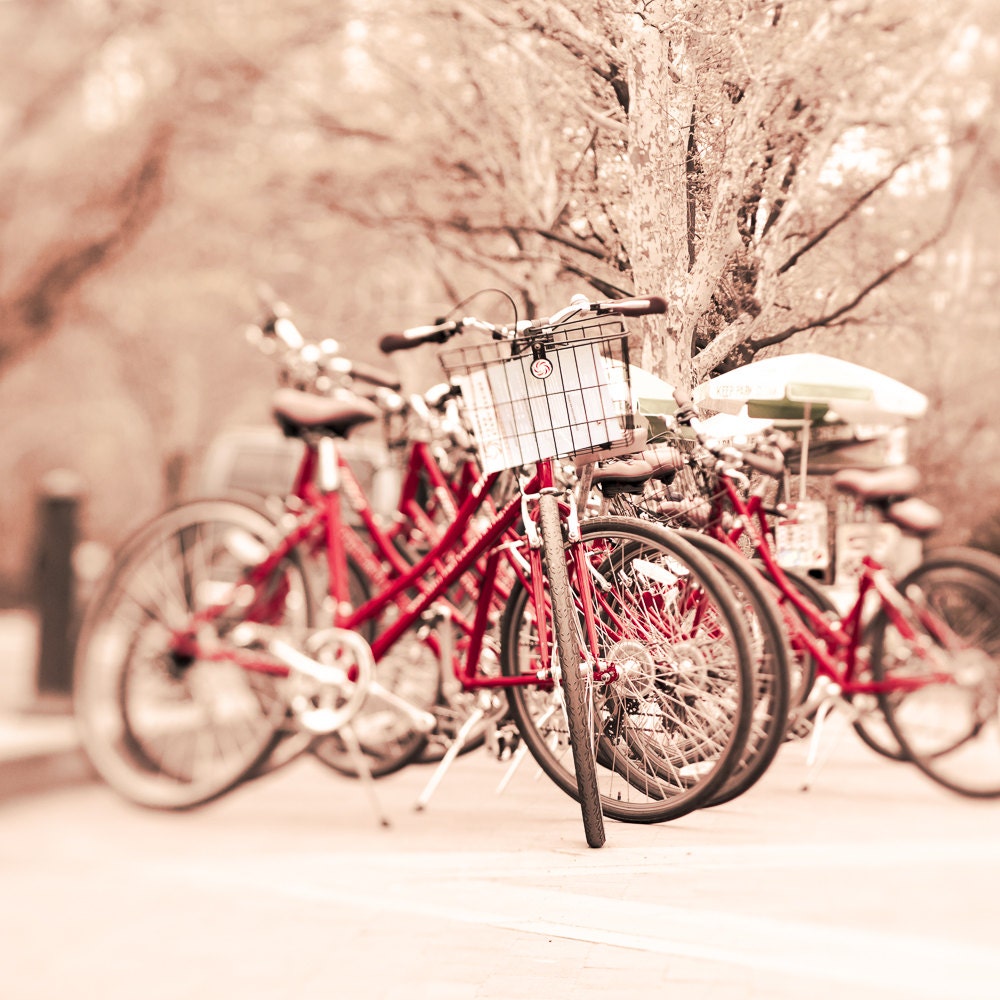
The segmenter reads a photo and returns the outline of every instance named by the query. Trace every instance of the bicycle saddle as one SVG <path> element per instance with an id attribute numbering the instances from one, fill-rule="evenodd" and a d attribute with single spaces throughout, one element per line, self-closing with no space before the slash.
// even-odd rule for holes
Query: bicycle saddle
<path id="1" fill-rule="evenodd" d="M 679 449 L 666 444 L 656 444 L 626 456 L 601 463 L 593 470 L 593 482 L 618 482 L 627 483 L 640 482 L 646 479 L 666 477 L 684 467 L 685 457 Z"/>
<path id="2" fill-rule="evenodd" d="M 287 436 L 297 436 L 306 431 L 320 431 L 343 437 L 352 427 L 375 420 L 383 413 L 377 404 L 363 397 L 353 394 L 327 397 L 288 387 L 278 389 L 272 397 L 272 413 Z"/>
<path id="3" fill-rule="evenodd" d="M 833 477 L 833 483 L 836 489 L 857 495 L 867 502 L 877 502 L 883 505 L 886 517 L 900 527 L 916 535 L 927 535 L 938 529 L 944 521 L 940 511 L 929 503 L 911 495 L 919 485 L 920 477 L 918 470 L 909 465 L 872 470 L 852 469 L 839 470 Z"/>
<path id="4" fill-rule="evenodd" d="M 643 483 L 653 475 L 653 468 L 650 464 L 638 455 L 631 455 L 599 464 L 593 470 L 593 483 L 598 484 L 603 482 L 629 484 Z"/>
<path id="5" fill-rule="evenodd" d="M 916 535 L 927 535 L 939 529 L 943 523 L 943 515 L 938 509 L 929 503 L 917 497 L 911 497 L 904 500 L 890 504 L 886 510 L 886 514 L 889 519 L 900 527 Z"/>
<path id="6" fill-rule="evenodd" d="M 853 468 L 838 470 L 833 477 L 833 486 L 842 492 L 853 493 L 866 500 L 882 500 L 892 498 L 904 498 L 912 495 L 920 483 L 920 475 L 917 469 L 910 465 L 903 465 L 870 470 Z"/>

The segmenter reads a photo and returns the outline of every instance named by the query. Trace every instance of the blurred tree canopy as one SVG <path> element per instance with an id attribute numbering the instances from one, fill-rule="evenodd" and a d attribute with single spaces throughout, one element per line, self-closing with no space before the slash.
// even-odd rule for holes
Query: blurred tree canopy
<path id="1" fill-rule="evenodd" d="M 670 315 L 636 327 L 643 363 L 673 379 L 692 382 L 765 351 L 821 349 L 882 369 L 932 396 L 933 413 L 915 435 L 933 499 L 948 498 L 956 523 L 971 527 L 976 503 L 961 481 L 975 459 L 1000 452 L 987 388 L 1000 372 L 995 313 L 1000 160 L 996 113 L 1000 60 L 1000 12 L 990 0 L 949 0 L 917 5 L 901 0 L 555 0 L 282 0 L 173 0 L 7 0 L 0 9 L 0 409 L 4 424 L 0 526 L 13 541 L 0 560 L 0 580 L 19 578 L 30 542 L 32 490 L 48 468 L 68 465 L 88 481 L 87 533 L 108 541 L 194 482 L 200 456 L 214 433 L 231 421 L 266 421 L 271 371 L 238 334 L 257 315 L 256 283 L 266 280 L 288 302 L 307 335 L 336 337 L 350 354 L 374 362 L 375 333 L 429 320 L 480 288 L 510 291 L 523 315 L 551 312 L 576 290 L 610 297 L 648 291 L 668 296 Z M 433 357 L 407 358 L 405 376 L 418 388 L 438 379 Z M 474 310 L 501 321 L 512 318 L 500 296 L 477 299 Z"/>

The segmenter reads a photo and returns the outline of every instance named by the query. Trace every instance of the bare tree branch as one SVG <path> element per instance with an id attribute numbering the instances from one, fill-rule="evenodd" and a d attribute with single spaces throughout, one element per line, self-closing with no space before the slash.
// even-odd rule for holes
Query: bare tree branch
<path id="1" fill-rule="evenodd" d="M 161 202 L 163 181 L 172 132 L 168 126 L 161 126 L 153 132 L 130 172 L 114 192 L 110 206 L 114 215 L 99 234 L 81 232 L 70 236 L 63 243 L 51 246 L 47 255 L 35 265 L 2 309 L 4 337 L 0 345 L 0 369 L 28 345 L 48 335 L 56 325 L 63 303 L 91 275 L 128 247 L 156 212 Z"/>
<path id="2" fill-rule="evenodd" d="M 951 228 L 959 205 L 963 198 L 975 165 L 979 159 L 982 146 L 977 145 L 966 167 L 956 180 L 947 210 L 939 226 L 915 248 L 908 252 L 892 265 L 861 287 L 851 299 L 829 313 L 798 324 L 794 324 L 775 334 L 750 340 L 749 346 L 755 353 L 763 349 L 786 341 L 796 334 L 812 329 L 840 326 L 847 322 L 850 314 L 876 289 L 908 267 L 921 255 L 942 239 Z"/>
<path id="3" fill-rule="evenodd" d="M 899 171 L 913 162 L 913 158 L 903 158 L 893 166 L 891 171 L 851 202 L 842 212 L 826 225 L 822 227 L 785 261 L 777 270 L 777 274 L 783 274 L 790 270 L 805 254 L 824 240 L 841 225 L 853 216 L 878 192 L 889 184 Z"/>

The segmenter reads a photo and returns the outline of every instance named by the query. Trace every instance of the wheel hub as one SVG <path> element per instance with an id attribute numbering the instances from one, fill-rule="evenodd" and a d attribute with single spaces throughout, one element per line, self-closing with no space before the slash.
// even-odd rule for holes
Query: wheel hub
<path id="1" fill-rule="evenodd" d="M 647 647 L 636 640 L 624 640 L 611 647 L 606 658 L 609 666 L 613 667 L 619 679 L 623 680 L 628 686 L 629 691 L 639 697 L 644 697 L 653 693 L 656 674 L 656 665 Z"/>

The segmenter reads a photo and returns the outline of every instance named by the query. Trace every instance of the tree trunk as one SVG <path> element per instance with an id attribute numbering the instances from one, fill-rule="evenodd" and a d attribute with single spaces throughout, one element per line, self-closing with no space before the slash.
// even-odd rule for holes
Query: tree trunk
<path id="1" fill-rule="evenodd" d="M 690 352 L 690 336 L 680 332 L 690 328 L 684 317 L 689 254 L 686 159 L 693 96 L 679 68 L 683 61 L 684 43 L 680 34 L 670 36 L 634 16 L 624 38 L 629 64 L 629 147 L 630 199 L 627 226 L 629 252 L 636 293 L 662 294 L 670 304 L 666 317 L 653 317 L 643 322 L 640 366 L 676 384 L 686 380 Z"/>

